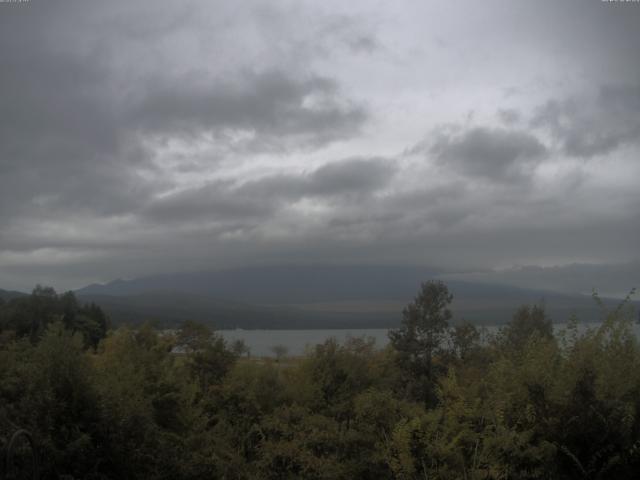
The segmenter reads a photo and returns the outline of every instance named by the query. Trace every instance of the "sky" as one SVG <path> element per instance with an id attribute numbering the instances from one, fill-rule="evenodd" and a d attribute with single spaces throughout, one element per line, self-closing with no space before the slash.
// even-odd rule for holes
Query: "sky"
<path id="1" fill-rule="evenodd" d="M 640 283 L 640 3 L 579 0 L 393 1 L 108 1 L 34 1 L 0 4 L 0 288 L 28 290 L 38 282 L 65 289 L 102 281 L 160 273 L 262 265 L 317 264 L 327 265 L 376 264 L 434 266 L 459 277 L 569 290 L 624 291 Z"/>

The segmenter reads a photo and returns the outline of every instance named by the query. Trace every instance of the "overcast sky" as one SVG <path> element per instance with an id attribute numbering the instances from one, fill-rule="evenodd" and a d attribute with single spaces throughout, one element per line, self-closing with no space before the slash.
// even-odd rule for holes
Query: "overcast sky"
<path id="1" fill-rule="evenodd" d="M 0 288 L 29 289 L 38 281 L 63 289 L 100 281 L 164 272 L 271 264 L 420 264 L 483 277 L 497 268 L 499 278 L 511 281 L 523 272 L 535 272 L 534 278 L 579 270 L 582 280 L 607 291 L 640 279 L 640 3 L 616 3 L 597 0 L 553 1 L 272 1 L 31 1 L 27 3 L 0 3 Z M 609 286 L 590 280 L 607 271 Z"/>

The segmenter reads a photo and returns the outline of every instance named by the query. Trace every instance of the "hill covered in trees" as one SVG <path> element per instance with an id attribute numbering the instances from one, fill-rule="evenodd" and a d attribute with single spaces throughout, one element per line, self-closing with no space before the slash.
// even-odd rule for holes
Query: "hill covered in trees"
<path id="1" fill-rule="evenodd" d="M 378 350 L 369 339 L 355 338 L 342 345 L 331 339 L 315 347 L 300 359 L 247 359 L 240 345 L 230 345 L 204 325 L 186 321 L 174 335 L 162 335 L 148 325 L 110 329 L 99 307 L 79 304 L 72 293 L 59 295 L 50 289 L 37 287 L 31 295 L 0 303 L 0 425 L 28 428 L 37 440 L 43 478 L 150 479 L 499 479 L 637 478 L 640 467 L 640 346 L 631 329 L 635 313 L 627 301 L 610 311 L 602 310 L 602 321 L 595 329 L 582 330 L 576 318 L 556 337 L 543 307 L 522 305 L 498 334 L 484 339 L 474 325 L 463 323 L 452 327 L 451 293 L 443 283 L 427 282 L 402 312 L 402 325 L 390 333 L 390 346 Z M 10 432 L 0 431 L 0 443 Z"/>

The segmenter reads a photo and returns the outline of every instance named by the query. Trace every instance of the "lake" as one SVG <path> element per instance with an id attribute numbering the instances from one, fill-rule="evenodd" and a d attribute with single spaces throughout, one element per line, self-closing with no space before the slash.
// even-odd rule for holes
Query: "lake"
<path id="1" fill-rule="evenodd" d="M 290 330 L 247 330 L 237 329 L 235 330 L 219 330 L 218 332 L 229 342 L 240 339 L 244 341 L 249 348 L 252 356 L 273 356 L 272 347 L 276 345 L 282 345 L 286 347 L 289 355 L 302 355 L 307 347 L 322 343 L 333 336 L 341 343 L 350 337 L 371 337 L 375 339 L 377 347 L 382 348 L 388 344 L 388 329 L 344 329 Z M 501 327 L 497 326 L 487 326 L 483 328 L 490 334 L 494 333 Z M 560 331 L 567 326 L 563 323 L 554 324 L 555 331 Z M 580 324 L 581 329 L 599 326 L 594 324 Z M 636 323 L 633 327 L 636 334 L 640 337 L 640 326 Z"/>

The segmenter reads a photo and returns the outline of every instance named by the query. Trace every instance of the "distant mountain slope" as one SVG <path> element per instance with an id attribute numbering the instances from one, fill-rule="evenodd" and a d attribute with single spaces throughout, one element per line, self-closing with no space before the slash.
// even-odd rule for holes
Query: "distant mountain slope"
<path id="1" fill-rule="evenodd" d="M 0 299 L 7 301 L 8 300 L 15 298 L 17 298 L 28 295 L 28 294 L 21 292 L 15 291 L 11 291 L 0 289 Z"/>
<path id="2" fill-rule="evenodd" d="M 407 267 L 308 267 L 268 267 L 154 276 L 127 281 L 119 280 L 103 285 L 92 285 L 76 291 L 81 301 L 94 301 L 103 307 L 116 322 L 138 322 L 151 320 L 172 326 L 186 318 L 211 323 L 217 328 L 353 328 L 394 327 L 400 322 L 402 309 L 415 295 L 421 282 L 437 276 L 438 272 L 432 269 Z M 573 312 L 583 321 L 598 321 L 600 313 L 592 297 L 480 283 L 448 281 L 448 286 L 454 295 L 453 312 L 456 319 L 464 319 L 480 324 L 505 324 L 519 305 L 543 302 L 555 322 L 565 322 Z M 604 300 L 611 307 L 615 300 Z"/>
<path id="3" fill-rule="evenodd" d="M 438 272 L 434 269 L 421 267 L 349 266 L 288 266 L 284 267 L 258 267 L 187 273 L 159 275 L 130 280 L 118 280 L 102 285 L 96 284 L 77 290 L 77 294 L 131 295 L 155 291 L 170 291 L 209 296 L 220 299 L 244 302 L 273 304 L 348 300 L 356 298 L 383 298 L 404 299 L 416 290 L 421 281 L 435 276 Z"/>
<path id="4" fill-rule="evenodd" d="M 328 312 L 316 311 L 295 306 L 275 306 L 255 305 L 233 302 L 225 302 L 201 296 L 176 292 L 149 292 L 141 294 L 122 296 L 79 294 L 78 298 L 83 302 L 95 302 L 105 310 L 114 324 L 138 324 L 149 321 L 163 327 L 173 327 L 185 320 L 193 320 L 209 324 L 218 329 L 297 329 L 320 328 L 386 328 L 396 325 L 395 315 L 390 315 L 386 312 L 346 312 L 337 310 Z"/>

